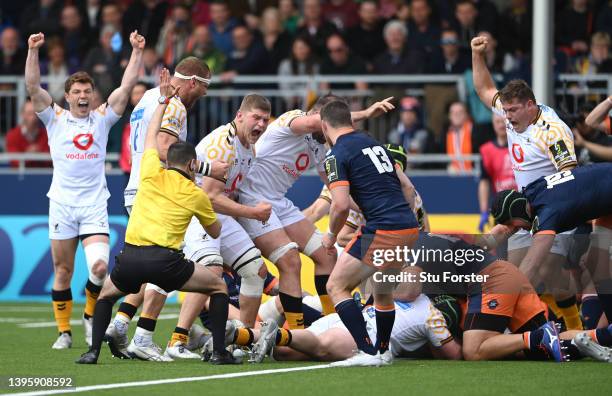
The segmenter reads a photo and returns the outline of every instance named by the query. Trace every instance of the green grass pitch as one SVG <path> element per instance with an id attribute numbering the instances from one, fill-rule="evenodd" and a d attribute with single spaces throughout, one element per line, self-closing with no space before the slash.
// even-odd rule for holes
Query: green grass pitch
<path id="1" fill-rule="evenodd" d="M 172 395 L 272 395 L 276 394 L 305 395 L 354 395 L 370 393 L 374 395 L 426 395 L 431 394 L 476 395 L 536 394 L 573 395 L 612 395 L 612 365 L 587 360 L 567 363 L 510 361 L 492 362 L 458 362 L 423 360 L 397 360 L 393 366 L 380 368 L 329 368 L 233 378 L 225 378 L 90 391 L 83 394 Z M 72 376 L 77 387 L 94 385 L 206 376 L 239 372 L 269 370 L 317 365 L 321 363 L 283 363 L 267 361 L 259 365 L 224 366 L 218 367 L 199 361 L 186 361 L 163 363 L 118 360 L 111 357 L 108 348 L 104 346 L 98 366 L 83 366 L 73 363 L 86 349 L 81 325 L 73 325 L 73 349 L 54 352 L 50 347 L 56 336 L 56 327 L 22 327 L 30 323 L 53 322 L 51 304 L 32 304 L 0 303 L 0 332 L 3 341 L 0 345 L 0 376 L 2 380 L 0 394 L 41 390 L 25 388 L 16 389 L 7 387 L 7 377 L 24 376 Z M 160 345 L 165 345 L 176 323 L 178 305 L 168 305 L 161 314 L 166 318 L 159 321 L 155 334 L 155 341 Z M 82 312 L 82 306 L 74 306 L 73 319 L 78 320 Z"/>

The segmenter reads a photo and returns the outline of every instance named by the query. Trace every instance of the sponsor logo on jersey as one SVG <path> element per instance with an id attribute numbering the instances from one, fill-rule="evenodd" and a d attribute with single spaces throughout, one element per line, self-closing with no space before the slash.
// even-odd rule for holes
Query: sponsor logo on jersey
<path id="1" fill-rule="evenodd" d="M 97 159 L 101 156 L 97 153 L 66 153 L 65 155 L 66 159 L 71 160 L 88 160 Z"/>
<path id="2" fill-rule="evenodd" d="M 328 181 L 331 183 L 338 180 L 337 167 L 336 159 L 334 155 L 327 157 L 324 164 L 325 171 L 328 178 Z"/>
<path id="3" fill-rule="evenodd" d="M 519 144 L 515 143 L 512 146 L 512 155 L 516 162 L 521 163 L 524 161 L 524 153 L 522 148 Z"/>
<path id="4" fill-rule="evenodd" d="M 139 108 L 141 109 L 135 110 L 133 111 L 130 118 L 130 122 L 134 122 L 139 120 L 143 118 L 144 112 L 144 108 Z"/>
<path id="5" fill-rule="evenodd" d="M 74 137 L 73 142 L 74 146 L 80 150 L 85 151 L 87 150 L 93 145 L 94 141 L 93 135 L 91 133 L 88 133 L 84 134 L 79 134 Z"/>
<path id="6" fill-rule="evenodd" d="M 488 308 L 492 310 L 496 309 L 499 305 L 498 301 L 495 298 L 487 303 Z"/>
<path id="7" fill-rule="evenodd" d="M 287 165 L 283 164 L 282 167 L 283 170 L 291 176 L 297 179 L 300 175 L 299 174 L 296 170 L 289 168 Z"/>
<path id="8" fill-rule="evenodd" d="M 559 164 L 572 159 L 571 153 L 563 140 L 560 140 L 555 143 L 549 147 L 549 149 L 553 155 L 553 158 L 556 163 Z"/>

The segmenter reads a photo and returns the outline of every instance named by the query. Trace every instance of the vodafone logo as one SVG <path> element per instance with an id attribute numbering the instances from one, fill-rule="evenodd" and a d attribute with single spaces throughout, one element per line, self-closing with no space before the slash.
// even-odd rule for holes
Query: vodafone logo
<path id="1" fill-rule="evenodd" d="M 94 139 L 92 134 L 90 133 L 86 133 L 88 134 L 79 134 L 75 136 L 73 140 L 73 144 L 79 149 L 84 151 L 89 149 L 92 145 L 94 143 Z"/>
<path id="2" fill-rule="evenodd" d="M 298 157 L 295 163 L 295 165 L 298 171 L 303 171 L 308 168 L 310 161 L 308 154 L 304 153 L 303 153 L 298 156 Z"/>
<path id="3" fill-rule="evenodd" d="M 516 162 L 521 163 L 524 161 L 524 154 L 522 149 L 520 145 L 516 143 L 515 142 L 512 146 L 512 155 Z"/>

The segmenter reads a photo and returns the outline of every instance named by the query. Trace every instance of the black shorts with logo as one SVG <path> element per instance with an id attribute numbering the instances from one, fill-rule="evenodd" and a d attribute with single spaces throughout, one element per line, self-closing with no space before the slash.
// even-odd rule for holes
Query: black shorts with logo
<path id="1" fill-rule="evenodd" d="M 186 259 L 181 251 L 158 246 L 137 246 L 126 243 L 123 249 L 115 260 L 115 265 L 110 276 L 112 281 L 118 289 L 127 294 L 137 293 L 143 283 L 151 283 L 169 292 L 180 289 L 194 273 L 194 263 Z"/>

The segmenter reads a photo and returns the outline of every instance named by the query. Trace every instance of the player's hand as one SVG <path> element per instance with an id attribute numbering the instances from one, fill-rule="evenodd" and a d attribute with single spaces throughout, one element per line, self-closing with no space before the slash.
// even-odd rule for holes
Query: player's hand
<path id="1" fill-rule="evenodd" d="M 573 129 L 572 131 L 574 135 L 574 143 L 576 147 L 583 147 L 585 143 L 585 141 L 583 137 L 582 137 L 580 133 L 577 129 Z"/>
<path id="2" fill-rule="evenodd" d="M 389 97 L 373 104 L 365 110 L 367 118 L 376 118 L 396 108 L 391 102 L 395 97 Z"/>
<path id="3" fill-rule="evenodd" d="M 168 98 L 171 98 L 178 94 L 180 87 L 175 87 L 171 85 L 171 78 L 168 69 L 163 68 L 160 74 L 160 94 Z"/>
<path id="4" fill-rule="evenodd" d="M 253 209 L 253 218 L 259 221 L 266 222 L 269 218 L 271 214 L 271 210 L 272 208 L 271 204 L 270 204 L 266 202 L 259 202 Z"/>
<path id="5" fill-rule="evenodd" d="M 36 34 L 32 34 L 28 39 L 28 48 L 31 49 L 37 49 L 41 47 L 44 43 L 45 41 L 44 34 L 42 33 L 38 33 Z"/>
<path id="6" fill-rule="evenodd" d="M 481 213 L 481 215 L 480 220 L 478 228 L 479 232 L 483 232 L 486 225 L 488 224 L 489 220 L 489 212 L 487 211 L 485 211 Z"/>
<path id="7" fill-rule="evenodd" d="M 488 41 L 486 37 L 481 36 L 477 36 L 471 40 L 471 46 L 472 52 L 479 54 L 483 54 L 486 50 L 487 49 Z"/>
<path id="8" fill-rule="evenodd" d="M 142 35 L 138 34 L 138 33 L 137 29 L 131 33 L 129 38 L 130 44 L 131 44 L 133 49 L 144 50 L 145 46 L 145 39 Z"/>
<path id="9" fill-rule="evenodd" d="M 334 255 L 338 253 L 337 252 L 335 246 L 336 240 L 336 236 L 328 232 L 323 237 L 322 242 L 322 246 L 328 251 L 326 252 L 330 255 Z"/>
<path id="10" fill-rule="evenodd" d="M 220 180 L 226 180 L 227 178 L 227 173 L 229 169 L 229 164 L 225 162 L 221 161 L 213 161 L 211 164 L 211 168 L 210 177 Z"/>

